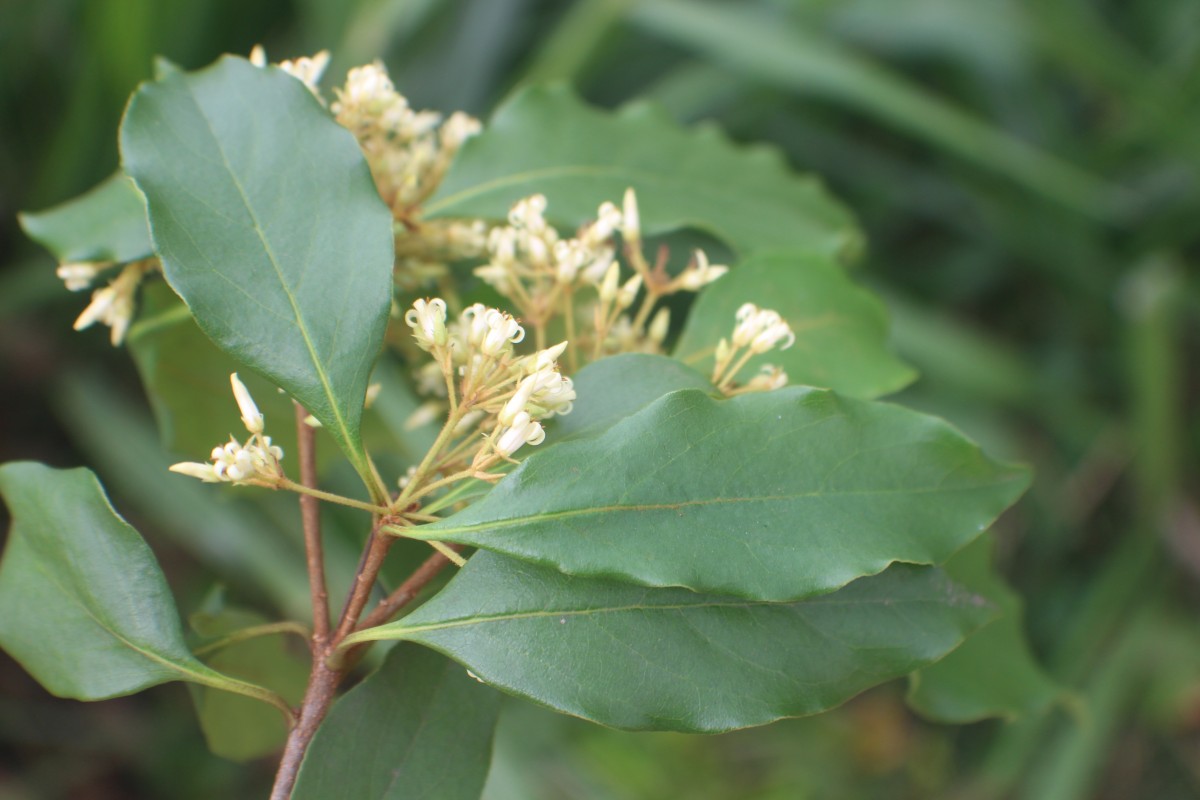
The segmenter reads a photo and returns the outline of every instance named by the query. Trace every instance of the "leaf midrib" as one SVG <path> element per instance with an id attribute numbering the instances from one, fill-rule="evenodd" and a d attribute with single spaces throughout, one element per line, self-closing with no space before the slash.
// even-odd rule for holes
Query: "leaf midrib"
<path id="1" fill-rule="evenodd" d="M 939 603 L 938 599 L 933 597 L 917 598 L 880 598 L 865 600 L 838 600 L 820 597 L 791 602 L 755 601 L 734 599 L 726 601 L 659 605 L 633 604 L 569 610 L 550 610 L 479 615 L 433 623 L 410 625 L 399 623 L 365 630 L 347 639 L 347 643 L 384 639 L 405 639 L 406 635 L 492 623 L 544 618 L 557 618 L 624 613 L 635 611 L 657 612 L 680 611 L 695 609 L 722 608 L 741 609 L 765 606 L 792 608 L 803 605 L 842 606 L 848 607 L 868 605 L 891 609 L 903 605 Z M 370 633 L 389 634 L 373 636 L 365 635 Z M 952 606 L 957 604 L 945 603 Z"/>
<path id="2" fill-rule="evenodd" d="M 554 521 L 609 513 L 667 511 L 726 504 L 782 502 L 807 498 L 900 494 L 911 495 L 975 491 L 1009 482 L 1007 479 L 988 483 L 953 487 L 934 486 L 910 488 L 846 490 L 840 491 L 816 491 L 774 495 L 765 495 L 745 497 L 716 497 L 655 504 L 616 504 L 538 513 L 458 526 L 442 526 L 438 523 L 417 527 L 404 536 L 416 539 L 442 539 L 450 535 L 516 527 L 531 523 Z"/>
<path id="3" fill-rule="evenodd" d="M 280 264 L 269 243 L 244 189 L 234 170 L 208 115 L 199 101 L 190 83 L 185 80 L 183 84 L 199 115 L 204 119 L 207 130 L 231 182 L 236 189 L 262 246 L 293 311 L 294 323 L 299 331 L 313 367 L 317 375 L 343 441 L 349 446 L 354 440 L 347 423 L 342 414 L 329 378 L 317 353 L 316 348 L 300 310 L 297 300 L 286 280 Z"/>

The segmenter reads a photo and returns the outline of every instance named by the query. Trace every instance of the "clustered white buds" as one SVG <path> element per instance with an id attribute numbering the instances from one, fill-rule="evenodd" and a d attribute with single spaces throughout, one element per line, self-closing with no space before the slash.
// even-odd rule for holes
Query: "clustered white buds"
<path id="1" fill-rule="evenodd" d="M 280 69 L 301 81 L 317 98 L 321 99 L 318 87 L 319 82 L 330 60 L 330 54 L 328 50 L 323 50 L 310 57 L 302 57 L 292 60 L 286 60 L 276 64 Z M 264 48 L 260 45 L 255 45 L 248 56 L 251 63 L 261 68 L 267 66 L 267 58 Z"/>
<path id="2" fill-rule="evenodd" d="M 479 121 L 458 111 L 444 121 L 437 112 L 413 110 L 405 97 L 397 92 L 382 62 L 376 62 L 349 70 L 345 86 L 337 90 L 331 109 L 339 122 L 354 133 L 364 152 L 381 195 L 398 219 L 413 222 L 418 208 L 440 183 L 453 158 L 466 140 L 481 130 Z"/>
<path id="3" fill-rule="evenodd" d="M 473 430 L 492 431 L 477 447 L 464 449 L 472 473 L 485 478 L 487 469 L 501 459 L 509 459 L 521 446 L 540 443 L 545 436 L 541 421 L 558 414 L 570 413 L 576 396 L 572 381 L 559 372 L 558 361 L 569 345 L 565 341 L 524 356 L 515 355 L 514 346 L 525 340 L 525 329 L 512 315 L 480 303 L 467 307 L 453 323 L 446 323 L 446 304 L 439 298 L 417 300 L 404 316 L 418 345 L 433 355 L 433 361 L 417 370 L 420 382 L 430 394 L 445 396 L 456 417 L 452 434 L 468 436 Z M 447 405 L 435 400 L 422 406 L 409 421 L 415 425 L 431 421 L 432 416 Z M 540 213 L 535 202 L 524 207 L 536 217 Z"/>
<path id="4" fill-rule="evenodd" d="M 56 271 L 57 277 L 64 281 L 65 287 L 70 291 L 79 291 L 89 288 L 100 272 L 112 266 L 114 262 L 67 262 L 59 265 Z"/>
<path id="5" fill-rule="evenodd" d="M 234 372 L 230 377 L 231 386 L 244 426 L 252 436 L 243 444 L 231 435 L 229 442 L 214 448 L 210 455 L 211 463 L 183 462 L 172 465 L 170 471 L 196 478 L 206 482 L 255 483 L 273 485 L 284 476 L 280 462 L 284 456 L 282 449 L 272 443 L 269 436 L 264 435 L 264 419 L 249 391 Z"/>
<path id="6" fill-rule="evenodd" d="M 732 337 L 734 347 L 749 347 L 751 351 L 757 354 L 766 352 L 782 342 L 781 350 L 786 350 L 795 342 L 795 336 L 789 326 L 776 311 L 760 309 L 752 303 L 744 303 L 736 313 L 737 324 Z"/>
<path id="7" fill-rule="evenodd" d="M 785 386 L 788 378 L 784 369 L 771 365 L 763 365 L 760 372 L 744 386 L 738 387 L 734 382 L 737 375 L 752 357 L 775 349 L 786 350 L 794 344 L 795 336 L 789 325 L 778 312 L 768 309 L 761 309 L 753 303 L 744 303 L 735 314 L 736 323 L 730 339 L 721 338 L 716 347 L 714 368 L 712 375 L 712 382 L 726 394 L 736 394 L 751 391 L 767 391 Z"/>
<path id="8" fill-rule="evenodd" d="M 729 271 L 726 266 L 710 264 L 705 254 L 697 249 L 690 264 L 674 278 L 666 271 L 666 254 L 663 250 L 652 267 L 642 253 L 640 213 L 635 190 L 627 188 L 620 207 L 606 200 L 598 207 L 595 220 L 581 228 L 574 238 L 562 238 L 546 220 L 547 198 L 540 194 L 517 200 L 508 214 L 508 225 L 492 229 L 488 237 L 486 251 L 489 261 L 474 272 L 515 304 L 525 322 L 536 327 L 541 335 L 552 316 L 566 316 L 568 336 L 575 334 L 572 324 L 580 289 L 592 288 L 596 293 L 596 304 L 579 310 L 592 318 L 594 334 L 589 335 L 593 359 L 607 352 L 661 352 L 669 329 L 669 316 L 655 307 L 660 299 L 680 291 L 698 291 Z M 623 242 L 623 251 L 635 274 L 623 279 L 614 238 L 619 233 Z"/>
<path id="9" fill-rule="evenodd" d="M 73 327 L 78 331 L 100 322 L 110 327 L 111 331 L 110 339 L 114 347 L 122 342 L 132 321 L 137 289 L 144 275 L 154 267 L 154 260 L 144 260 L 127 264 L 109 286 L 94 290 L 90 303 L 76 320 Z M 73 277 L 83 272 L 72 269 L 67 273 Z M 68 281 L 68 288 L 83 288 L 74 286 Z M 75 268 L 81 265 L 63 265 Z"/>

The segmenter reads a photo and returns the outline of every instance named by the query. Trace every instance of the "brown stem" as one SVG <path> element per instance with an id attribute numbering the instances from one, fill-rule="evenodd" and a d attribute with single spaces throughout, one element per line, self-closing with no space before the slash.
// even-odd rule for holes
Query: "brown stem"
<path id="1" fill-rule="evenodd" d="M 300 710 L 298 722 L 289 735 L 269 800 L 288 800 L 291 796 L 302 760 L 312 739 L 334 700 L 336 688 L 345 672 L 329 669 L 325 663 L 325 653 L 314 654 L 313 669 Z"/>
<path id="2" fill-rule="evenodd" d="M 325 577 L 319 506 L 317 498 L 310 495 L 300 494 L 299 499 L 304 535 L 308 577 L 312 604 L 313 626 L 312 649 L 314 653 L 321 652 L 329 641 L 330 621 L 328 606 L 328 595 Z M 305 422 L 309 412 L 298 403 L 294 403 L 297 430 L 298 452 L 302 485 L 310 489 L 317 489 L 317 473 L 315 453 L 315 430 Z"/>
<path id="3" fill-rule="evenodd" d="M 386 598 L 380 601 L 356 629 L 360 630 L 385 623 L 398 611 L 414 599 L 449 562 L 447 558 L 440 553 L 435 552 L 430 556 L 398 587 Z M 456 551 L 461 551 L 462 545 L 447 545 Z"/>
<path id="4" fill-rule="evenodd" d="M 354 630 L 362 611 L 368 600 L 384 558 L 395 538 L 377 530 L 384 524 L 381 520 L 381 524 L 372 530 L 349 597 L 341 616 L 337 627 L 332 636 L 331 645 L 334 646 Z"/>
<path id="5" fill-rule="evenodd" d="M 349 667 L 343 663 L 336 668 L 330 667 L 327 662 L 339 643 L 352 631 L 367 601 L 393 537 L 380 533 L 377 528 L 386 522 L 395 522 L 385 518 L 372 530 L 355 576 L 352 588 L 336 629 L 329 635 L 321 647 L 314 647 L 312 670 L 304 698 L 300 707 L 298 721 L 289 734 L 271 793 L 271 800 L 286 800 L 290 797 L 305 753 L 319 726 L 335 699 L 337 687 Z"/>

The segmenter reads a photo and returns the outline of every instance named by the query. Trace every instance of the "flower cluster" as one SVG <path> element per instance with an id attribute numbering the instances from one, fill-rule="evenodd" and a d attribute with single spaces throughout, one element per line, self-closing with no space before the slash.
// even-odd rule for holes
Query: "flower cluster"
<path id="1" fill-rule="evenodd" d="M 276 64 L 280 69 L 301 81 L 318 99 L 323 101 L 319 91 L 318 84 L 330 60 L 330 54 L 327 50 L 323 50 L 310 57 L 303 57 L 293 60 L 286 60 Z M 259 67 L 265 67 L 267 63 L 267 58 L 264 50 L 261 45 L 255 45 L 250 54 L 249 59 L 252 64 Z"/>
<path id="2" fill-rule="evenodd" d="M 575 396 L 573 383 L 559 372 L 558 360 L 567 347 L 566 341 L 524 356 L 515 354 L 515 346 L 525 339 L 525 329 L 514 317 L 500 310 L 477 303 L 466 308 L 454 322 L 448 322 L 446 302 L 439 298 L 417 300 L 404 316 L 417 346 L 431 355 L 433 362 L 421 370 L 425 383 L 436 384 L 448 401 L 447 436 L 461 439 L 436 466 L 438 472 L 465 470 L 469 475 L 491 479 L 485 470 L 502 460 L 510 459 L 522 446 L 541 444 L 546 434 L 540 422 L 554 415 L 570 413 Z M 426 420 L 438 412 L 440 403 L 422 408 L 421 417 Z M 416 471 L 401 481 L 406 485 L 417 475 Z"/>
<path id="3" fill-rule="evenodd" d="M 753 356 L 765 353 L 777 347 L 782 351 L 791 347 L 795 340 L 795 335 L 786 321 L 775 310 L 761 309 L 753 303 L 745 303 L 736 311 L 734 331 L 729 339 L 723 338 L 717 343 L 712 380 L 714 385 L 728 395 L 754 391 L 767 391 L 785 386 L 788 379 L 786 372 L 780 368 L 769 364 L 763 365 L 759 373 L 744 386 L 735 386 L 736 376 Z"/>
<path id="4" fill-rule="evenodd" d="M 272 444 L 269 436 L 264 435 L 264 418 L 247 389 L 234 372 L 230 377 L 232 389 L 241 414 L 241 420 L 251 436 L 243 445 L 232 436 L 228 443 L 216 447 L 211 451 L 211 463 L 183 462 L 170 466 L 171 471 L 199 479 L 206 482 L 227 482 L 238 484 L 276 485 L 284 477 L 280 462 L 284 455 L 281 448 Z"/>
<path id="5" fill-rule="evenodd" d="M 589 343 L 592 359 L 612 352 L 659 351 L 670 327 L 669 311 L 664 306 L 651 316 L 659 300 L 678 291 L 697 291 L 726 272 L 725 266 L 711 265 L 700 250 L 691 263 L 675 277 L 667 273 L 665 250 L 652 267 L 643 256 L 638 202 L 634 190 L 627 189 L 620 209 L 612 201 L 600 204 L 595 221 L 582 227 L 573 238 L 562 238 L 546 219 L 547 199 L 541 194 L 519 200 L 510 211 L 507 226 L 492 229 L 487 241 L 488 262 L 474 272 L 512 302 L 526 322 L 537 330 L 541 342 L 547 328 L 560 316 L 563 321 L 563 329 L 570 343 Z M 635 274 L 623 279 L 614 237 L 620 233 L 626 260 Z M 575 320 L 579 316 L 592 319 L 591 331 L 577 330 Z M 633 309 L 640 295 L 643 299 L 635 314 Z M 580 298 L 591 296 L 596 299 L 580 304 Z M 578 362 L 577 354 L 569 352 L 573 364 Z"/>
<path id="6" fill-rule="evenodd" d="M 468 138 L 480 131 L 479 121 L 458 111 L 443 122 L 441 115 L 432 111 L 413 111 L 405 97 L 397 92 L 382 63 L 376 62 L 349 70 L 345 86 L 338 90 L 331 108 L 338 122 L 355 134 L 366 156 L 381 195 L 399 220 L 412 220 L 419 205 L 436 189 L 454 156 Z"/>
<path id="7" fill-rule="evenodd" d="M 93 292 L 91 301 L 74 323 L 74 330 L 84 330 L 99 321 L 111 328 L 110 338 L 114 347 L 122 342 L 133 318 L 137 290 L 144 276 L 149 272 L 158 268 L 158 262 L 152 258 L 126 264 L 110 284 Z M 65 281 L 67 288 L 76 291 L 86 288 L 108 264 L 90 263 L 72 263 L 60 265 L 57 275 Z"/>

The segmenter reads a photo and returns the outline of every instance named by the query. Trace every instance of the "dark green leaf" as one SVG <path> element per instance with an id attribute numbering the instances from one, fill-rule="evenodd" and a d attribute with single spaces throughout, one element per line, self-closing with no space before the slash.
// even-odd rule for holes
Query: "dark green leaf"
<path id="1" fill-rule="evenodd" d="M 483 499 L 446 520 L 412 530 L 412 536 L 471 545 L 554 567 L 569 574 L 620 578 L 650 586 L 678 586 L 759 600 L 786 601 L 831 591 L 861 576 L 880 572 L 894 561 L 939 564 L 986 528 L 1023 490 L 1029 477 L 1024 469 L 994 462 L 945 422 L 891 405 L 844 398 L 827 391 L 791 387 L 718 401 L 697 390 L 675 391 L 595 437 L 564 442 L 529 457 Z"/>
<path id="2" fill-rule="evenodd" d="M 240 362 L 254 368 L 300 401 L 334 436 L 365 480 L 372 481 L 358 430 L 371 366 L 380 350 L 389 307 L 393 256 L 392 221 L 377 192 L 354 136 L 336 123 L 299 81 L 276 69 L 260 69 L 239 58 L 224 57 L 211 67 L 192 73 L 173 72 L 141 87 L 130 102 L 120 133 L 124 166 L 146 195 L 154 240 L 168 281 L 187 303 L 204 332 Z"/>
<path id="3" fill-rule="evenodd" d="M 637 189 L 643 231 L 650 235 L 688 227 L 705 231 L 733 247 L 739 254 L 778 249 L 801 249 L 829 254 L 854 255 L 861 249 L 861 236 L 849 214 L 813 178 L 790 175 L 783 159 L 774 150 L 733 146 L 716 128 L 682 129 L 657 108 L 637 104 L 614 114 L 588 107 L 564 88 L 535 88 L 521 92 L 497 112 L 483 133 L 468 142 L 426 210 L 427 215 L 503 219 L 516 199 L 542 192 L 548 199 L 547 218 L 569 229 L 595 217 L 597 207 L 604 199 L 619 203 L 627 186 Z"/>
<path id="4" fill-rule="evenodd" d="M 227 441 L 230 434 L 242 435 L 237 406 L 230 389 L 229 374 L 238 370 L 238 363 L 216 346 L 196 325 L 188 310 L 165 284 L 147 286 L 143 296 L 143 318 L 131 328 L 126 343 L 139 372 L 165 448 L 181 456 L 204 459 L 213 447 Z M 270 382 L 255 374 L 246 373 L 240 376 L 250 390 L 265 418 L 268 433 L 287 455 L 294 455 L 296 441 L 293 406 L 290 398 L 278 392 Z"/>
<path id="5" fill-rule="evenodd" d="M 679 389 L 692 388 L 708 392 L 716 392 L 709 380 L 691 368 L 673 359 L 654 355 L 629 353 L 604 358 L 586 366 L 573 376 L 577 399 L 570 414 L 553 419 L 553 432 L 561 437 L 598 432 L 643 408 L 663 395 Z"/>
<path id="6" fill-rule="evenodd" d="M 283 747 L 288 730 L 280 714 L 262 704 L 244 697 L 203 687 L 193 687 L 192 693 L 201 727 L 210 751 L 219 756 L 241 762 L 272 754 Z M 309 660 L 306 645 L 293 633 L 278 633 L 251 638 L 224 646 L 209 655 L 199 651 L 204 661 L 222 673 L 272 688 L 294 706 L 298 706 L 303 696 L 309 672 Z M 256 613 L 234 608 L 219 606 L 190 615 L 192 628 L 209 640 L 220 639 L 241 630 L 263 625 L 268 619 Z"/>
<path id="7" fill-rule="evenodd" d="M 144 258 L 153 254 L 147 222 L 144 199 L 131 180 L 123 174 L 118 173 L 82 195 L 45 211 L 19 214 L 19 220 L 26 233 L 45 247 L 61 262 L 88 261 L 104 261 L 125 262 Z"/>
<path id="8" fill-rule="evenodd" d="M 303 762 L 293 796 L 294 800 L 324 800 L 341 797 L 365 800 L 477 800 L 482 790 L 491 760 L 492 738 L 502 696 L 471 678 L 462 667 L 424 648 L 402 644 L 393 648 L 381 668 L 339 701 L 319 729 Z"/>
<path id="9" fill-rule="evenodd" d="M 484 552 L 473 556 L 445 590 L 403 620 L 358 634 L 357 639 L 403 639 L 424 643 L 464 663 L 485 682 L 564 712 L 619 728 L 717 732 L 823 711 L 868 688 L 941 657 L 993 614 L 985 602 L 956 587 L 934 568 L 899 565 L 828 595 L 788 604 L 764 603 L 674 589 L 649 589 L 611 581 L 568 577 L 549 569 Z"/>
<path id="10" fill-rule="evenodd" d="M 115 513 L 89 469 L 56 470 L 33 462 L 13 462 L 0 467 L 0 488 L 14 520 L 0 572 L 0 644 L 48 690 L 57 696 L 93 701 L 131 693 L 169 681 L 189 681 L 267 699 L 263 690 L 217 673 L 194 658 L 184 641 L 174 601 L 151 551 L 135 530 Z"/>
<path id="11" fill-rule="evenodd" d="M 711 372 L 716 343 L 732 334 L 737 308 L 748 302 L 778 311 L 796 334 L 795 344 L 787 350 L 775 350 L 753 357 L 738 375 L 744 384 L 767 363 L 785 368 L 791 383 L 831 388 L 854 397 L 875 397 L 901 389 L 915 378 L 914 372 L 887 349 L 888 327 L 884 307 L 872 294 L 854 285 L 839 266 L 824 256 L 784 253 L 751 258 L 703 290 L 692 309 L 676 349 L 676 356 L 706 374 Z"/>
<path id="12" fill-rule="evenodd" d="M 1062 689 L 1049 678 L 1031 652 L 1021 624 L 1022 604 L 1020 599 L 992 569 L 993 540 L 985 534 L 946 562 L 945 571 L 956 581 L 986 599 L 1001 611 L 1000 616 L 939 662 L 924 668 L 911 676 L 908 703 L 926 717 L 949 723 L 967 723 L 990 717 L 1014 718 L 1023 714 L 1036 713 L 1063 696 Z"/>

